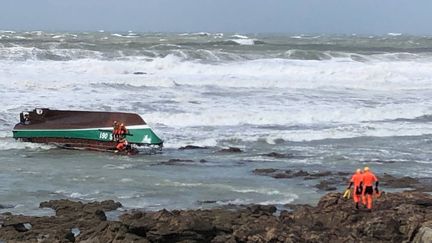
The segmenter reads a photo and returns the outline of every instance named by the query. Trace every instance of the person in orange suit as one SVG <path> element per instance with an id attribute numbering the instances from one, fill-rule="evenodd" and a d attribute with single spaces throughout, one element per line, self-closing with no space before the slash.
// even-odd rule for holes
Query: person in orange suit
<path id="1" fill-rule="evenodd" d="M 114 121 L 113 124 L 113 128 L 112 135 L 113 141 L 118 141 L 119 137 L 118 139 L 119 129 L 119 125 L 117 121 Z"/>
<path id="2" fill-rule="evenodd" d="M 365 167 L 364 169 L 363 178 L 363 196 L 362 198 L 363 204 L 366 204 L 368 209 L 371 210 L 373 205 L 373 196 L 374 192 L 373 185 L 375 182 L 375 191 L 378 195 L 379 192 L 378 187 L 378 180 L 376 176 L 370 171 L 369 167 Z"/>
<path id="3" fill-rule="evenodd" d="M 348 191 L 354 184 L 353 195 L 353 201 L 354 199 L 356 209 L 359 209 L 359 205 L 360 199 L 362 195 L 363 187 L 362 188 L 363 182 L 363 175 L 361 169 L 357 169 L 355 173 L 352 175 L 349 186 L 347 187 Z"/>
<path id="4" fill-rule="evenodd" d="M 121 123 L 120 125 L 119 132 L 120 137 L 124 138 L 128 133 L 128 131 L 125 125 L 123 124 L 125 123 Z"/>
<path id="5" fill-rule="evenodd" d="M 121 138 L 116 146 L 117 151 L 119 152 L 123 151 L 127 149 L 128 143 L 126 139 L 122 138 L 122 140 Z"/>

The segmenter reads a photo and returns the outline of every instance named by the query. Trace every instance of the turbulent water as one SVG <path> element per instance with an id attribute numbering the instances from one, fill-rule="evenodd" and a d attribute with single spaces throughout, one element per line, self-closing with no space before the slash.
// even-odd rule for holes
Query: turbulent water
<path id="1" fill-rule="evenodd" d="M 41 213 L 37 209 L 39 201 L 61 198 L 88 200 L 115 199 L 127 207 L 152 209 L 211 207 L 224 204 L 262 203 L 266 204 L 313 203 L 324 193 L 313 187 L 318 181 L 298 179 L 279 180 L 252 174 L 255 168 L 276 168 L 313 171 L 350 171 L 360 166 L 368 165 L 379 174 L 388 173 L 399 176 L 432 177 L 431 155 L 432 141 L 432 38 L 394 34 L 380 36 L 244 35 L 224 33 L 110 33 L 106 32 L 76 33 L 19 32 L 2 31 L 0 38 L 0 205 L 13 207 L 7 211 Z M 92 152 L 66 151 L 48 146 L 13 141 L 11 132 L 20 112 L 36 107 L 82 110 L 123 111 L 140 113 L 166 143 L 162 154 L 124 157 Z M 228 146 L 240 147 L 244 153 L 230 154 L 216 152 Z M 177 150 L 188 144 L 211 147 L 206 150 Z M 274 158 L 263 155 L 272 152 L 291 154 L 290 158 Z M 160 163 L 172 159 L 186 159 L 195 161 L 176 164 Z"/>

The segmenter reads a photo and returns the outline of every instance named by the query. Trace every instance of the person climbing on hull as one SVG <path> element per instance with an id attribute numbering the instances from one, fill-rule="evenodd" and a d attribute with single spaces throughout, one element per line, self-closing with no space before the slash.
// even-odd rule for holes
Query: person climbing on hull
<path id="1" fill-rule="evenodd" d="M 114 141 L 118 141 L 119 139 L 119 133 L 120 127 L 117 121 L 114 121 L 113 124 L 112 139 Z"/>
<path id="2" fill-rule="evenodd" d="M 125 138 L 128 133 L 129 133 L 127 128 L 126 127 L 124 123 L 121 123 L 119 127 L 118 134 L 119 132 L 119 137 L 121 138 Z"/>
<path id="3" fill-rule="evenodd" d="M 118 152 L 122 152 L 127 150 L 130 146 L 128 143 L 126 139 L 122 138 L 118 141 L 118 142 L 116 146 L 116 151 Z"/>

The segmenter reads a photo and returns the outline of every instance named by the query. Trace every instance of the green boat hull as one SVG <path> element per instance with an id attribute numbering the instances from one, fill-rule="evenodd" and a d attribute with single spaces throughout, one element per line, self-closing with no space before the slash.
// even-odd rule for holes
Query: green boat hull
<path id="1" fill-rule="evenodd" d="M 13 130 L 13 137 L 17 139 L 48 138 L 76 139 L 95 140 L 93 141 L 108 142 L 113 141 L 112 132 L 112 128 L 108 127 L 103 127 L 101 128 L 70 129 L 17 129 Z M 163 141 L 156 135 L 148 125 L 133 125 L 131 126 L 127 126 L 128 132 L 126 136 L 126 140 L 132 144 L 145 145 L 162 145 Z"/>

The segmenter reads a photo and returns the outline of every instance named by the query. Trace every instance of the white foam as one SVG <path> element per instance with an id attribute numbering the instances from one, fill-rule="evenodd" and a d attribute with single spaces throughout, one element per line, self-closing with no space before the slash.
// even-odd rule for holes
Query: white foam
<path id="1" fill-rule="evenodd" d="M 282 193 L 280 191 L 266 188 L 248 188 L 244 189 L 233 189 L 233 191 L 241 193 L 255 193 L 268 195 L 272 196 L 273 195 L 281 195 Z"/>
<path id="2" fill-rule="evenodd" d="M 234 38 L 243 39 L 248 39 L 249 37 L 248 36 L 236 34 L 237 35 L 233 35 L 230 37 Z"/>
<path id="3" fill-rule="evenodd" d="M 209 36 L 212 34 L 208 32 L 195 32 L 197 33 L 193 33 L 190 35 L 199 36 Z"/>
<path id="4" fill-rule="evenodd" d="M 133 166 L 133 164 L 122 164 L 118 165 L 112 164 L 107 164 L 103 166 L 104 168 L 113 169 L 118 169 L 122 170 L 132 168 Z"/>
<path id="5" fill-rule="evenodd" d="M 230 41 L 234 42 L 240 45 L 254 45 L 256 40 L 252 39 L 231 39 Z"/>
<path id="6" fill-rule="evenodd" d="M 0 33 L 12 34 L 16 33 L 16 31 L 4 30 L 0 30 Z"/>
<path id="7" fill-rule="evenodd" d="M 72 198 L 77 199 L 81 199 L 85 197 L 86 196 L 88 196 L 88 194 L 82 194 L 78 192 L 74 192 L 70 194 L 69 197 Z"/>
<path id="8" fill-rule="evenodd" d="M 290 197 L 285 198 L 281 199 L 267 200 L 259 200 L 247 198 L 245 199 L 238 199 L 223 201 L 217 201 L 216 203 L 220 205 L 245 205 L 253 203 L 253 204 L 270 205 L 283 205 L 291 203 L 299 197 L 295 194 L 291 194 Z"/>
<path id="9" fill-rule="evenodd" d="M 5 138 L 7 139 L 0 139 L 0 150 L 30 150 L 34 151 L 39 150 L 47 150 L 55 148 L 55 147 L 56 146 L 39 143 L 33 143 L 16 141 L 10 138 Z"/>
<path id="10" fill-rule="evenodd" d="M 166 180 L 162 183 L 157 183 L 154 185 L 159 186 L 166 186 L 183 187 L 201 187 L 206 185 L 202 183 L 191 183 L 181 182 Z"/>
<path id="11" fill-rule="evenodd" d="M 21 80 L 30 80 L 28 82 L 34 82 L 41 79 L 41 85 L 47 84 L 49 80 L 61 80 L 53 85 L 63 86 L 68 83 L 74 84 L 78 81 L 71 80 L 71 76 L 79 77 L 80 82 L 87 81 L 96 82 L 100 80 L 105 83 L 118 83 L 118 80 L 126 80 L 133 85 L 160 86 L 174 86 L 173 79 L 179 84 L 196 85 L 217 85 L 229 87 L 269 87 L 312 88 L 329 87 L 380 90 L 417 89 L 432 88 L 429 77 L 431 76 L 430 64 L 426 62 L 379 62 L 364 64 L 345 60 L 309 61 L 275 59 L 247 61 L 219 65 L 203 64 L 183 61 L 181 57 L 169 55 L 164 58 L 156 58 L 151 62 L 144 63 L 140 60 L 132 61 L 105 61 L 85 59 L 66 62 L 50 62 L 2 63 L 5 68 L 13 65 L 15 69 L 0 70 L 0 84 L 15 80 L 20 80 L 17 85 L 23 84 Z M 138 79 L 124 77 L 124 73 L 131 73 L 136 70 L 146 70 L 152 76 L 143 76 Z M 39 76 L 34 76 L 35 71 Z M 406 86 L 409 79 L 410 85 Z M 21 70 L 15 72 L 10 70 Z"/>
<path id="12" fill-rule="evenodd" d="M 190 52 L 183 50 L 161 57 L 128 57 L 121 60 L 105 60 L 100 52 L 79 53 L 81 51 L 55 49 L 50 51 L 59 55 L 72 56 L 70 61 L 41 61 L 36 58 L 45 51 L 37 48 L 14 46 L 0 49 L 0 55 L 9 55 L 10 59 L 0 59 L 0 88 L 5 91 L 0 98 L 4 105 L 0 109 L 0 121 L 7 121 L 0 128 L 0 137 L 11 137 L 10 130 L 17 121 L 19 112 L 23 109 L 31 109 L 36 106 L 64 109 L 106 109 L 119 110 L 126 109 L 133 112 L 141 112 L 145 120 L 153 124 L 161 125 L 161 130 L 156 130 L 166 141 L 165 146 L 177 148 L 186 144 L 206 146 L 217 146 L 222 141 L 239 139 L 252 141 L 263 140 L 271 144 L 280 139 L 298 141 L 363 136 L 428 135 L 431 128 L 427 123 L 416 124 L 391 123 L 380 125 L 380 121 L 401 118 L 410 119 L 432 114 L 430 97 L 432 70 L 432 58 L 425 55 L 401 53 L 369 55 L 367 61 L 357 62 L 350 57 L 351 53 L 341 57 L 333 56 L 327 60 L 291 60 L 275 58 L 249 60 L 241 59 L 229 62 L 218 60 L 220 53 L 208 50 L 195 50 L 194 54 L 204 55 L 215 62 L 210 63 L 191 60 Z M 240 129 L 245 125 L 309 126 L 304 129 L 281 131 L 274 131 L 256 129 L 249 132 Z M 45 145 L 21 143 L 10 140 L 0 140 L 0 149 L 46 149 Z M 120 105 L 114 100 L 131 96 L 134 102 L 144 103 L 143 107 L 125 101 Z M 161 99 L 176 103 L 170 109 L 170 104 L 158 103 Z M 214 127 L 213 132 L 192 127 Z M 214 97 L 204 94 L 213 90 L 219 93 Z M 145 109 L 146 104 L 155 102 L 154 109 Z M 144 71 L 146 75 L 130 75 L 137 71 Z M 110 169 L 128 169 L 114 164 Z M 238 126 L 239 128 L 225 131 L 225 127 Z M 180 129 L 166 132 L 164 127 Z M 80 55 L 93 57 L 77 59 Z M 242 41 L 252 39 L 236 39 Z M 90 96 L 93 102 L 88 102 Z"/>

